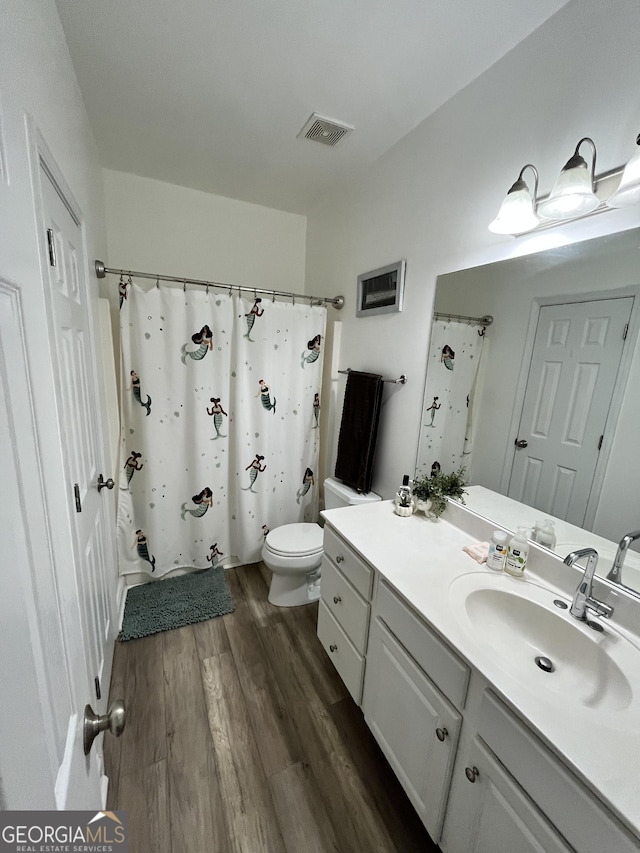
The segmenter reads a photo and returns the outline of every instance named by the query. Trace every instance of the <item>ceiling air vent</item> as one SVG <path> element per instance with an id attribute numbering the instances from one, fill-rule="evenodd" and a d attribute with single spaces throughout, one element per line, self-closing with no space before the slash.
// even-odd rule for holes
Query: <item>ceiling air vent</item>
<path id="1" fill-rule="evenodd" d="M 304 138 L 316 141 L 329 146 L 334 146 L 347 134 L 354 129 L 353 127 L 313 113 L 299 133 L 298 138 Z"/>

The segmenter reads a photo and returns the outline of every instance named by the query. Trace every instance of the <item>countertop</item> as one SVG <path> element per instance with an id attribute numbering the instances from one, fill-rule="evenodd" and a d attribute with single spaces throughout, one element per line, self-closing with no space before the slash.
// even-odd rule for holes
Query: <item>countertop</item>
<path id="1" fill-rule="evenodd" d="M 576 705 L 569 708 L 556 700 L 549 701 L 545 674 L 537 670 L 525 679 L 520 679 L 501 666 L 499 660 L 474 640 L 453 611 L 449 596 L 449 586 L 459 576 L 473 572 L 484 572 L 493 577 L 499 574 L 476 562 L 461 549 L 494 527 L 489 523 L 481 534 L 477 515 L 460 506 L 450 507 L 437 522 L 419 512 L 407 518 L 396 516 L 391 500 L 377 503 L 325 511 L 322 515 L 326 522 L 341 535 L 458 654 L 487 679 L 503 699 L 621 820 L 640 839 L 640 800 L 637 783 L 640 760 L 640 665 L 632 685 L 634 697 L 627 708 L 606 712 Z M 557 591 L 558 596 L 567 599 L 567 587 L 575 589 L 575 574 L 568 569 L 558 586 L 549 583 L 549 560 L 555 573 L 563 569 L 558 558 L 532 546 L 524 579 L 512 578 L 503 573 L 498 576 L 522 591 L 527 584 L 541 584 Z M 604 632 L 620 633 L 637 648 L 640 663 L 640 638 L 617 625 L 615 614 Z M 571 618 L 566 611 L 559 611 L 559 618 Z"/>

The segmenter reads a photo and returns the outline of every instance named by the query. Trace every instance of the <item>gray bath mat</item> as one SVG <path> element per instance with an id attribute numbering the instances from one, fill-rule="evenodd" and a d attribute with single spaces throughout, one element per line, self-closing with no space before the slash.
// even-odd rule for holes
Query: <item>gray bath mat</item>
<path id="1" fill-rule="evenodd" d="M 232 612 L 236 608 L 227 585 L 223 567 L 215 567 L 165 580 L 152 582 L 131 588 L 127 591 L 122 629 L 118 639 L 124 641 L 138 638 L 205 620 Z"/>

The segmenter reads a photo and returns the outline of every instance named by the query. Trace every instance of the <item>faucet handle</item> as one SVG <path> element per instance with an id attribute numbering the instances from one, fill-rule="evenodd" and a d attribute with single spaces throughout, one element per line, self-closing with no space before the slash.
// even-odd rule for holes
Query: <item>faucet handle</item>
<path id="1" fill-rule="evenodd" d="M 585 601 L 585 607 L 586 607 L 594 611 L 599 617 L 610 618 L 614 611 L 613 607 L 590 596 Z"/>

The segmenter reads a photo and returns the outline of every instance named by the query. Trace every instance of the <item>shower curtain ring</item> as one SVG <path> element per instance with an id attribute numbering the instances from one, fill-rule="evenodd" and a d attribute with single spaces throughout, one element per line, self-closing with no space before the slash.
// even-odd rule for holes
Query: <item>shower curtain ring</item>
<path id="1" fill-rule="evenodd" d="M 186 293 L 186 280 L 183 280 L 183 293 Z"/>
<path id="2" fill-rule="evenodd" d="M 210 294 L 209 293 L 209 282 L 207 282 L 206 287 L 206 295 Z"/>
<path id="3" fill-rule="evenodd" d="M 229 297 L 232 297 L 233 293 L 233 288 L 231 284 L 229 287 Z"/>
<path id="4" fill-rule="evenodd" d="M 292 301 L 292 305 L 295 306 L 295 294 L 293 293 L 291 293 Z"/>
<path id="5" fill-rule="evenodd" d="M 159 289 L 159 276 L 156 276 L 156 289 Z"/>
<path id="6" fill-rule="evenodd" d="M 276 291 L 274 290 L 272 293 L 272 304 L 276 303 L 275 302 L 276 295 Z"/>
<path id="7" fill-rule="evenodd" d="M 128 276 L 128 285 L 132 285 L 132 278 L 131 271 L 129 271 Z"/>

